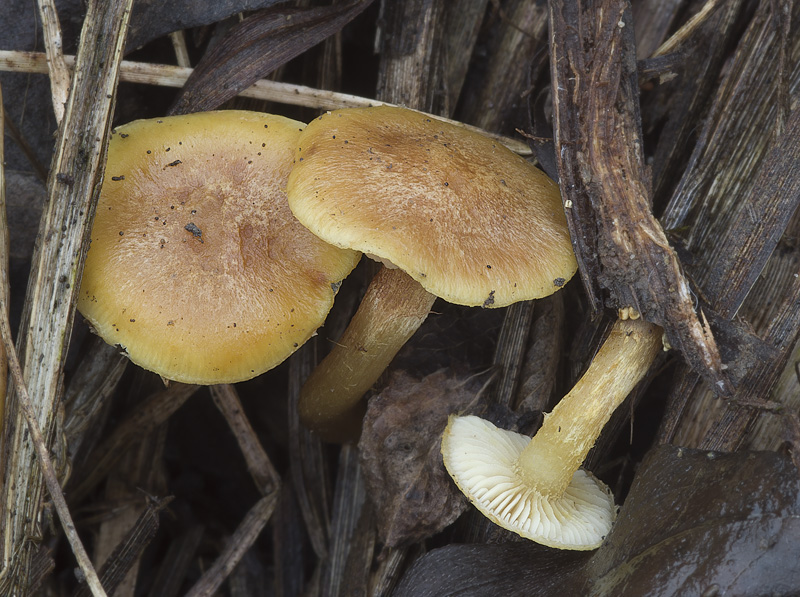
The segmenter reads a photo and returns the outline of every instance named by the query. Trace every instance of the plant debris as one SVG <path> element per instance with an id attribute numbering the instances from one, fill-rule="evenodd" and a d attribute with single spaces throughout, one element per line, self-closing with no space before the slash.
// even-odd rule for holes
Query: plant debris
<path id="1" fill-rule="evenodd" d="M 430 552 L 411 569 L 395 593 L 396 597 L 423 597 L 513 595 L 589 594 L 598 596 L 703 594 L 712 589 L 718 594 L 792 594 L 800 582 L 800 566 L 793 555 L 800 536 L 800 476 L 789 457 L 767 452 L 726 454 L 664 446 L 650 453 L 639 472 L 616 523 L 603 546 L 592 555 L 548 550 L 534 544 L 506 543 L 498 545 L 453 545 Z"/>
<path id="2" fill-rule="evenodd" d="M 480 397 L 487 384 L 485 376 L 457 376 L 447 370 L 439 370 L 419 380 L 402 371 L 395 371 L 386 389 L 370 400 L 359 445 L 368 494 L 375 505 L 379 539 L 388 547 L 396 547 L 418 542 L 442 530 L 456 520 L 466 507 L 463 495 L 456 489 L 443 466 L 440 447 L 442 433 L 451 414 L 463 414 L 480 411 Z"/>
<path id="3" fill-rule="evenodd" d="M 271 0 L 156 0 L 71 2 L 8 0 L 0 3 L 0 67 L 3 103 L 0 196 L 0 283 L 41 437 L 38 447 L 53 463 L 48 496 L 14 386 L 4 401 L 1 454 L 0 595 L 103 594 L 122 596 L 205 594 L 297 596 L 554 595 L 796 594 L 800 581 L 798 562 L 800 358 L 800 141 L 800 27 L 800 2 L 787 0 L 681 2 L 606 0 L 543 2 L 531 0 L 306 0 L 288 3 Z M 245 383 L 208 389 L 164 381 L 130 363 L 122 349 L 100 342 L 73 309 L 110 129 L 133 120 L 212 109 L 240 109 L 276 113 L 308 124 L 324 110 L 392 102 L 485 129 L 558 179 L 581 274 L 548 299 L 497 310 L 434 303 L 427 320 L 372 388 L 360 444 L 328 445 L 300 425 L 296 399 L 304 381 L 344 331 L 376 269 L 366 259 L 335 289 L 336 302 L 323 327 L 282 366 Z M 450 412 L 473 412 L 504 428 L 531 433 L 589 364 L 618 308 L 664 327 L 667 348 L 601 435 L 584 465 L 611 487 L 621 507 L 617 523 L 596 552 L 567 553 L 530 544 L 496 526 L 466 504 L 442 469 L 437 441 Z M 78 562 L 93 589 L 75 575 L 78 536 L 53 518 L 59 483 L 87 556 Z M 210 240 L 186 217 L 186 241 Z M 107 171 L 106 182 L 125 175 Z"/>

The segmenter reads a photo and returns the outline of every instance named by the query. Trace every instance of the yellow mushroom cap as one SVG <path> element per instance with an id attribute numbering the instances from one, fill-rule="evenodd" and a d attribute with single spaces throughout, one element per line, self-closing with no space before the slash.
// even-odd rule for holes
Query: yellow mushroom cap
<path id="1" fill-rule="evenodd" d="M 525 481 L 516 464 L 520 454 L 531 440 L 527 436 L 498 428 L 486 420 L 473 416 L 451 417 L 442 440 L 442 454 L 446 468 L 458 487 L 485 516 L 500 526 L 523 537 L 550 547 L 574 550 L 590 550 L 599 547 L 617 515 L 613 497 L 608 488 L 587 471 L 580 469 L 574 473 L 571 483 L 562 496 L 545 496 Z"/>
<path id="2" fill-rule="evenodd" d="M 356 265 L 360 255 L 325 244 L 296 221 L 288 207 L 284 190 L 303 123 L 277 116 L 241 111 L 222 111 L 137 121 L 115 129 L 110 142 L 103 186 L 97 207 L 77 308 L 108 343 L 120 345 L 135 363 L 166 378 L 182 382 L 204 384 L 231 383 L 251 378 L 281 363 L 322 324 L 333 303 L 337 285 Z"/>
<path id="3" fill-rule="evenodd" d="M 287 188 L 291 210 L 304 225 L 329 243 L 373 255 L 404 270 L 431 293 L 453 303 L 471 306 L 502 307 L 517 301 L 547 296 L 560 288 L 577 269 L 557 184 L 535 167 L 494 140 L 460 126 L 443 122 L 413 110 L 383 106 L 363 109 L 345 109 L 327 113 L 310 123 L 302 135 Z"/>

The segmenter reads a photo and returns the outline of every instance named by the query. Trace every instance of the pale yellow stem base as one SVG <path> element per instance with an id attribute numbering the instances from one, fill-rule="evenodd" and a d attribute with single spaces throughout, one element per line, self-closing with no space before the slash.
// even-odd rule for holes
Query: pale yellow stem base
<path id="1" fill-rule="evenodd" d="M 425 290 L 402 270 L 383 267 L 375 277 L 347 329 L 328 355 L 314 370 L 301 390 L 299 401 L 299 414 L 303 424 L 315 431 L 325 440 L 341 442 L 357 440 L 365 406 L 361 399 L 377 380 L 397 353 L 425 320 L 436 297 Z"/>
<path id="2" fill-rule="evenodd" d="M 600 348 L 585 374 L 545 418 L 543 425 L 520 455 L 517 465 L 520 475 L 545 496 L 560 496 L 569 485 L 575 472 L 579 469 L 611 415 L 644 376 L 662 347 L 662 328 L 640 319 L 634 320 L 619 320 L 615 323 L 609 336 Z"/>

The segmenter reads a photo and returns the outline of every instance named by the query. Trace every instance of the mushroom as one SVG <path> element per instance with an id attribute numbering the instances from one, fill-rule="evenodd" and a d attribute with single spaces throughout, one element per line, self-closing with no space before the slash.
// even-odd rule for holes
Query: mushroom
<path id="1" fill-rule="evenodd" d="M 660 328 L 641 319 L 618 319 L 585 373 L 572 389 L 544 419 L 543 425 L 533 438 L 499 428 L 476 416 L 451 417 L 443 436 L 441 448 L 445 466 L 459 488 L 482 513 L 495 523 L 524 537 L 545 545 L 562 549 L 589 550 L 599 547 L 617 515 L 613 497 L 605 485 L 580 467 L 614 411 L 646 373 L 662 346 Z"/>
<path id="2" fill-rule="evenodd" d="M 109 147 L 105 177 L 96 211 L 77 307 L 101 338 L 112 344 L 120 345 L 133 362 L 170 380 L 201 384 L 232 383 L 252 378 L 276 366 L 316 332 L 331 308 L 339 282 L 352 270 L 361 255 L 326 244 L 296 221 L 288 207 L 284 190 L 303 123 L 278 116 L 241 111 L 221 111 L 132 122 L 113 131 Z"/>
<path id="3" fill-rule="evenodd" d="M 502 307 L 514 302 L 547 296 L 561 288 L 577 269 L 557 184 L 521 157 L 483 135 L 409 109 L 385 106 L 331 111 L 314 120 L 302 134 L 287 188 L 290 207 L 300 222 L 325 241 L 340 247 L 358 250 L 384 263 L 342 338 L 309 377 L 300 393 L 300 420 L 329 440 L 354 439 L 360 429 L 361 397 L 373 385 L 402 346 L 424 321 L 436 297 L 465 306 Z"/>

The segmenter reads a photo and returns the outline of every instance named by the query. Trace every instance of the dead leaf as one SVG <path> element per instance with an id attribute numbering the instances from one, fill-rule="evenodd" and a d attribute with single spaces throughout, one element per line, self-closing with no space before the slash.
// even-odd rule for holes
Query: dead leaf
<path id="1" fill-rule="evenodd" d="M 553 550 L 531 542 L 511 542 L 502 544 L 449 545 L 432 551 L 417 561 L 405 576 L 394 593 L 392 597 L 527 597 L 563 595 L 586 595 L 581 584 L 574 584 L 573 578 L 579 579 L 589 555 L 585 552 L 572 552 Z"/>
<path id="2" fill-rule="evenodd" d="M 339 30 L 364 10 L 373 0 L 355 0 L 346 4 L 327 7 L 299 9 L 281 6 L 264 10 L 245 19 L 231 28 L 220 42 L 211 49 L 198 64 L 184 86 L 170 113 L 181 114 L 215 109 L 258 80 Z"/>
<path id="3" fill-rule="evenodd" d="M 452 482 L 443 465 L 440 450 L 441 436 L 450 414 L 464 412 L 476 404 L 487 381 L 486 376 L 457 376 L 445 370 L 440 370 L 420 380 L 401 371 L 395 373 L 387 387 L 370 402 L 364 422 L 360 444 L 363 470 L 369 496 L 376 508 L 380 539 L 390 548 L 423 540 L 454 522 L 466 507 L 467 502 Z"/>
<path id="4" fill-rule="evenodd" d="M 211 24 L 242 12 L 258 10 L 283 2 L 284 0 L 138 0 L 134 3 L 127 40 L 127 51 L 139 48 L 148 42 L 171 32 L 198 26 Z"/>

